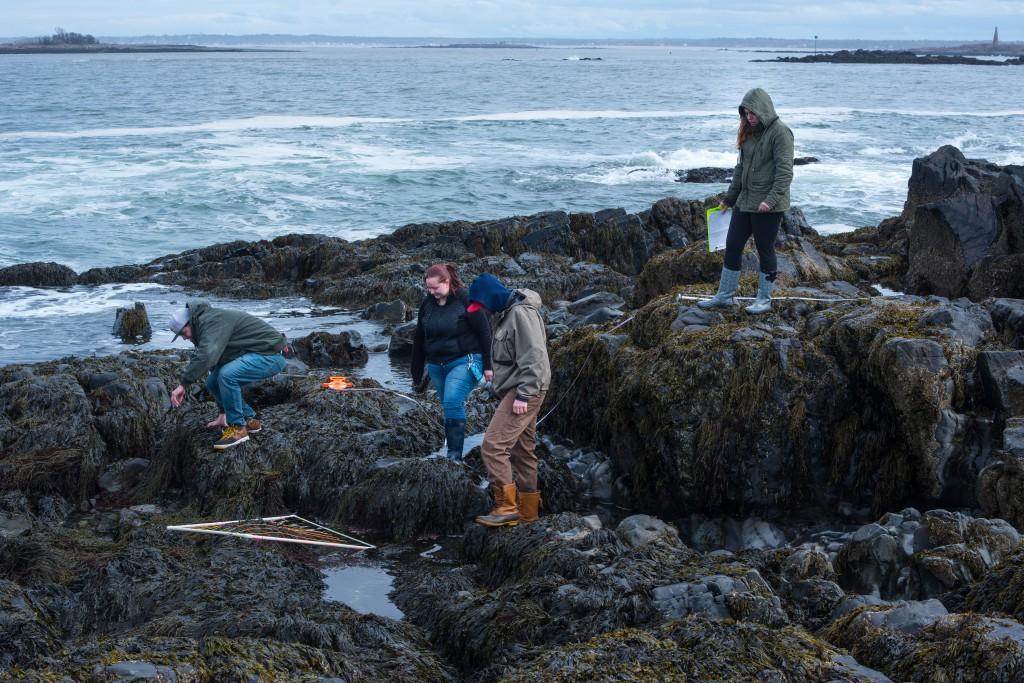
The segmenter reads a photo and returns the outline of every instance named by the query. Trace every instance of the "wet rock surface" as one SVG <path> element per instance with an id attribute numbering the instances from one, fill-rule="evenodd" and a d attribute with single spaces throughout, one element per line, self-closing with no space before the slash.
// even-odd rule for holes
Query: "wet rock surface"
<path id="1" fill-rule="evenodd" d="M 324 376 L 368 363 L 368 349 L 347 330 L 323 330 L 291 341 L 296 355 L 285 373 L 245 388 L 264 428 L 233 450 L 213 452 L 215 406 L 198 386 L 175 411 L 167 397 L 188 357 L 179 351 L 136 353 L 0 367 L 0 681 L 362 681 L 945 681 L 1016 681 L 1024 677 L 1020 532 L 1024 525 L 1024 381 L 1021 375 L 1022 304 L 1011 271 L 1020 226 L 1015 169 L 974 162 L 942 149 L 915 165 L 905 214 L 846 236 L 819 236 L 796 208 L 787 213 L 779 236 L 780 278 L 771 313 L 755 318 L 736 308 L 703 311 L 694 304 L 712 291 L 722 256 L 707 252 L 703 211 L 717 201 L 662 200 L 638 215 L 616 209 L 404 226 L 389 236 L 354 243 L 312 234 L 216 245 L 138 265 L 98 269 L 76 276 L 48 263 L 0 275 L 39 286 L 150 280 L 250 298 L 300 294 L 319 302 L 362 310 L 393 328 L 390 354 L 407 355 L 427 264 L 454 262 L 467 282 L 484 270 L 542 293 L 554 376 L 539 429 L 541 520 L 490 531 L 471 522 L 491 505 L 478 447 L 460 465 L 434 456 L 444 439 L 437 393 L 411 395 L 363 378 L 349 391 L 324 390 Z M 167 525 L 291 513 L 350 532 L 379 546 L 359 560 L 388 567 L 402 621 L 363 613 L 323 597 L 322 550 L 169 532 Z M 466 403 L 469 435 L 484 431 L 497 399 L 478 388 Z M 927 278 L 943 266 L 960 269 L 960 285 L 941 296 Z M 940 239 L 939 218 L 985 204 L 971 220 Z M 756 260 L 746 254 L 740 294 L 753 294 Z M 876 284 L 909 293 L 880 298 Z"/>

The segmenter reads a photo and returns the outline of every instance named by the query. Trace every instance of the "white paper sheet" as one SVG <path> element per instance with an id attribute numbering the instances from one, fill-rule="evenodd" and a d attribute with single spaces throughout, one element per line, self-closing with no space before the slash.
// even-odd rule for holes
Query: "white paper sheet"
<path id="1" fill-rule="evenodd" d="M 731 220 L 731 209 L 721 211 L 716 207 L 707 210 L 706 217 L 708 237 L 708 248 L 709 252 L 713 252 L 721 250 L 725 248 L 729 224 Z"/>

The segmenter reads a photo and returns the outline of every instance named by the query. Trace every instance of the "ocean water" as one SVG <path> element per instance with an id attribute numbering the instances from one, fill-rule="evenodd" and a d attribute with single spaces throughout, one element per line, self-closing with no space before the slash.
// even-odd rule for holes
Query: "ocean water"
<path id="1" fill-rule="evenodd" d="M 657 47 L 573 48 L 557 49 L 302 48 L 292 52 L 141 55 L 0 55 L 0 267 L 34 260 L 58 261 L 80 271 L 91 267 L 144 262 L 161 255 L 233 239 L 256 240 L 291 232 L 316 232 L 354 239 L 376 236 L 411 222 L 491 218 L 549 210 L 644 209 L 661 197 L 700 198 L 725 187 L 675 183 L 676 169 L 733 165 L 737 103 L 749 87 L 765 87 L 795 134 L 797 155 L 819 157 L 822 163 L 796 168 L 792 198 L 820 232 L 836 232 L 872 224 L 901 210 L 912 160 L 946 143 L 998 163 L 1024 163 L 1024 67 L 753 63 L 771 53 L 703 48 Z M 108 337 L 114 309 L 148 293 L 163 316 L 183 292 L 106 287 L 51 292 L 0 287 L 0 364 L 73 354 L 106 353 L 122 348 Z M 307 301 L 280 302 L 279 311 L 310 308 Z"/>

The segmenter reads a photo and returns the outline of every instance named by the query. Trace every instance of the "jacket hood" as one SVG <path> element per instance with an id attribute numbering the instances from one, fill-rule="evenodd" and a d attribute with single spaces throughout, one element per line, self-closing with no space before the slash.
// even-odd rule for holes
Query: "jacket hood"
<path id="1" fill-rule="evenodd" d="M 539 311 L 542 305 L 542 299 L 538 293 L 529 289 L 519 289 L 514 292 L 522 297 L 512 302 L 512 305 L 526 305 L 534 307 Z"/>
<path id="2" fill-rule="evenodd" d="M 513 292 L 504 286 L 494 275 L 485 272 L 478 276 L 470 285 L 468 298 L 473 302 L 479 302 L 492 313 L 503 311 L 509 305 Z"/>
<path id="3" fill-rule="evenodd" d="M 766 91 L 760 88 L 755 88 L 750 90 L 745 94 L 739 107 L 740 116 L 743 116 L 743 109 L 751 111 L 759 117 L 763 128 L 767 128 L 779 118 L 770 97 Z"/>
<path id="4" fill-rule="evenodd" d="M 202 301 L 187 303 L 186 305 L 189 311 L 189 322 L 192 323 L 206 311 L 210 308 L 209 304 Z"/>

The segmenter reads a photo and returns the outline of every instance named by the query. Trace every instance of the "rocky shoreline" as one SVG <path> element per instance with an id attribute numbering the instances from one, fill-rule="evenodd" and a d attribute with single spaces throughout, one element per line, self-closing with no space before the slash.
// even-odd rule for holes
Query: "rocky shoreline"
<path id="1" fill-rule="evenodd" d="M 858 49 L 858 50 L 841 50 L 831 53 L 819 53 L 797 57 L 777 57 L 771 60 L 750 60 L 756 62 L 815 63 L 829 63 L 892 64 L 945 65 L 1019 65 L 1024 64 L 1024 57 L 1009 58 L 1004 60 L 983 59 L 962 54 L 919 54 L 911 51 L 871 50 Z"/>
<path id="2" fill-rule="evenodd" d="M 173 350 L 0 367 L 0 642 L 1 681 L 686 681 L 1024 681 L 1024 549 L 1024 193 L 1024 168 L 996 166 L 945 147 L 914 162 L 903 214 L 845 235 L 821 236 L 793 208 L 779 236 L 780 294 L 768 316 L 699 310 L 692 299 L 712 291 L 722 256 L 706 252 L 704 210 L 718 201 L 661 200 L 646 211 L 553 212 L 488 221 L 408 225 L 384 237 L 354 242 L 318 235 L 286 235 L 268 241 L 219 244 L 134 265 L 75 272 L 59 264 L 25 264 L 0 270 L 0 284 L 38 287 L 150 281 L 247 299 L 300 294 L 320 304 L 359 309 L 394 326 L 391 353 L 402 355 L 426 264 L 455 261 L 467 280 L 484 270 L 544 296 L 554 378 L 540 430 L 543 516 L 537 523 L 490 531 L 468 521 L 488 506 L 478 450 L 463 465 L 427 458 L 443 441 L 436 396 L 402 398 L 366 378 L 351 393 L 324 391 L 321 375 L 367 362 L 358 338 L 330 329 L 294 341 L 300 356 L 286 372 L 248 391 L 267 427 L 248 443 L 217 455 L 209 450 L 211 403 L 198 392 L 174 412 L 166 395 L 187 355 Z M 399 622 L 324 600 L 319 556 L 308 548 L 169 534 L 166 524 L 281 514 L 293 512 L 367 536 L 382 548 L 372 556 L 396 576 L 393 600 L 406 616 Z M 479 389 L 469 405 L 469 433 L 483 430 L 495 401 Z M 742 289 L 753 292 L 755 256 L 745 255 Z M 444 552 L 419 552 L 435 541 Z M 877 286 L 905 293 L 882 297 Z"/>
<path id="3" fill-rule="evenodd" d="M 0 54 L 95 54 L 118 53 L 177 53 L 186 52 L 190 53 L 221 52 L 290 52 L 295 50 L 268 48 L 245 48 L 221 46 L 141 44 L 90 44 L 86 45 L 72 44 L 44 45 L 32 44 L 10 43 L 0 45 Z"/>

